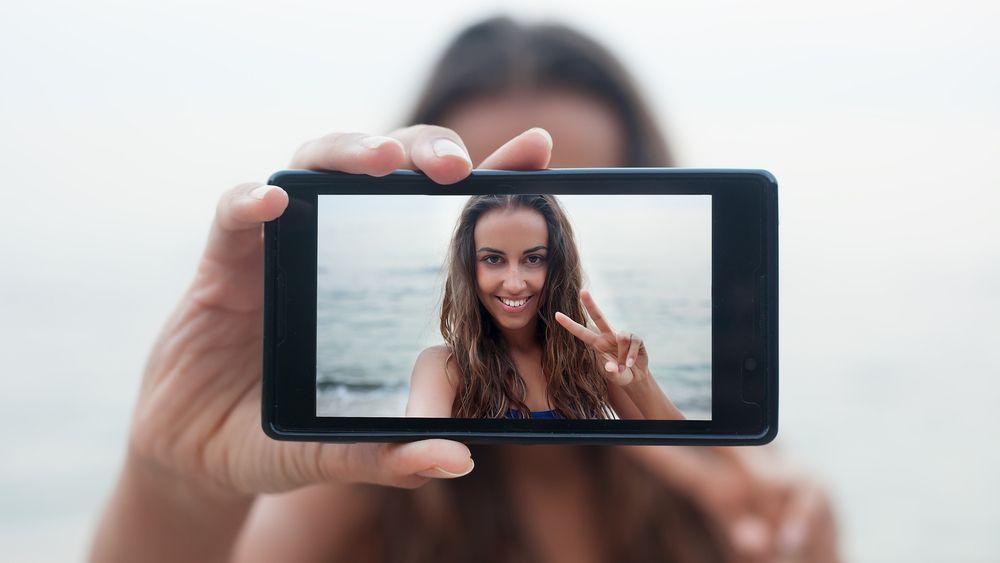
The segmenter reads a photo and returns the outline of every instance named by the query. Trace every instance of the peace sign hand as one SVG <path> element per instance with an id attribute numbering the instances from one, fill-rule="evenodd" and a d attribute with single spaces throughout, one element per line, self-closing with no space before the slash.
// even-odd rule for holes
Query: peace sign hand
<path id="1" fill-rule="evenodd" d="M 649 376 L 648 369 L 648 356 L 645 345 L 639 336 L 625 331 L 614 331 L 598 307 L 589 291 L 583 289 L 580 293 L 583 303 L 597 327 L 598 332 L 576 322 L 560 311 L 555 314 L 556 321 L 592 349 L 599 353 L 605 361 L 605 368 L 609 380 L 616 385 L 624 387 L 630 384 L 638 377 L 644 378 Z"/>

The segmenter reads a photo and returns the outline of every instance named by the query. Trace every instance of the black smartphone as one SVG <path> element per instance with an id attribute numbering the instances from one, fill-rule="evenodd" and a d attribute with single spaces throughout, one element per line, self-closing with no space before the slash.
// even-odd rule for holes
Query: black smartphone
<path id="1" fill-rule="evenodd" d="M 778 432 L 778 311 L 777 182 L 766 170 L 618 168 L 523 171 L 476 170 L 455 185 L 438 185 L 418 171 L 398 171 L 383 177 L 293 170 L 275 173 L 268 182 L 286 189 L 291 201 L 281 217 L 265 225 L 265 284 L 262 422 L 265 432 L 274 439 L 342 442 L 403 441 L 436 437 L 472 442 L 753 445 L 770 442 Z"/>

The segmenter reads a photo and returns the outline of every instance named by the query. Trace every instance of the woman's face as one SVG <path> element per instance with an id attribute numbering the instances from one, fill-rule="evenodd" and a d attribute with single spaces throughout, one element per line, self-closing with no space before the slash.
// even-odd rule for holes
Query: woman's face
<path id="1" fill-rule="evenodd" d="M 476 275 L 478 298 L 499 326 L 511 330 L 521 329 L 528 325 L 537 315 L 546 276 L 548 260 L 548 229 L 544 218 L 539 212 L 532 209 L 493 209 L 483 214 L 476 223 L 474 230 L 476 257 Z"/>

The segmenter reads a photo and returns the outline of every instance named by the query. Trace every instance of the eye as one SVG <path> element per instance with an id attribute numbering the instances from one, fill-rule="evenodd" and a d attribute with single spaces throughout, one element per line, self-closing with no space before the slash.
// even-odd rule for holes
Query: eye
<path id="1" fill-rule="evenodd" d="M 499 255 L 487 255 L 481 260 L 487 264 L 494 265 L 499 264 L 502 259 Z"/>
<path id="2" fill-rule="evenodd" d="M 545 257 L 540 255 L 531 255 L 526 258 L 529 264 L 533 265 L 537 265 L 541 264 L 545 261 Z"/>

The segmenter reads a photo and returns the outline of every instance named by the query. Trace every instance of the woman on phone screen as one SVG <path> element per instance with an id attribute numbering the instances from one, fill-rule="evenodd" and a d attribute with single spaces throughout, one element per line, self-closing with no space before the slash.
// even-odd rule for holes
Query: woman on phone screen
<path id="1" fill-rule="evenodd" d="M 413 371 L 406 414 L 412 416 L 475 418 L 555 418 L 578 419 L 626 418 L 682 419 L 681 413 L 667 398 L 649 372 L 647 351 L 639 335 L 613 330 L 588 291 L 581 291 L 582 269 L 570 222 L 556 197 L 551 195 L 472 195 L 462 210 L 449 248 L 440 327 L 446 344 L 428 348 L 419 355 Z M 597 328 L 592 330 L 572 319 L 587 319 L 587 312 Z"/>

